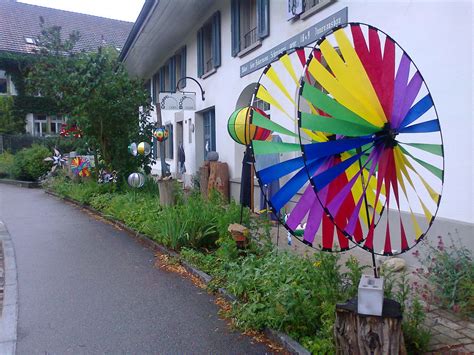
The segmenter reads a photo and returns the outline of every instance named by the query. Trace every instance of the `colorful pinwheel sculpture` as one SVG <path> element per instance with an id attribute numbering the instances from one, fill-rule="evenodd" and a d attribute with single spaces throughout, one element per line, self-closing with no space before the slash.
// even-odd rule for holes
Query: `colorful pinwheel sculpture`
<path id="1" fill-rule="evenodd" d="M 99 172 L 98 179 L 98 183 L 101 184 L 112 183 L 116 183 L 117 181 L 117 173 L 115 170 L 111 172 L 108 171 L 104 169 L 100 169 Z"/>
<path id="2" fill-rule="evenodd" d="M 263 141 L 255 140 L 251 142 L 257 177 L 262 188 L 274 185 L 278 186 L 278 191 L 271 196 L 267 196 L 267 201 L 273 212 L 292 235 L 303 240 L 307 244 L 316 248 L 331 251 L 342 251 L 354 246 L 342 232 L 338 231 L 331 219 L 326 215 L 308 178 L 304 158 L 301 152 L 300 141 L 304 145 L 325 140 L 326 136 L 320 133 L 315 133 L 308 129 L 303 129 L 304 134 L 299 135 L 297 118 L 299 79 L 303 72 L 308 56 L 312 53 L 312 48 L 299 48 L 290 53 L 282 53 L 277 60 L 266 67 L 258 82 L 251 105 L 255 106 L 262 102 L 267 105 L 271 120 L 269 120 L 258 112 L 253 112 L 251 119 L 251 125 L 272 131 L 274 135 L 278 135 L 281 142 L 275 139 Z M 321 170 L 326 167 L 322 164 L 318 166 L 309 164 L 311 169 Z M 279 154 L 279 159 L 272 161 L 268 156 Z M 339 183 L 334 183 L 330 189 L 336 191 L 339 187 Z M 306 101 L 305 107 L 310 107 L 311 103 Z"/>
<path id="3" fill-rule="evenodd" d="M 64 168 L 67 162 L 67 156 L 62 155 L 55 147 L 53 151 L 53 156 L 45 158 L 44 161 L 51 162 L 52 162 L 52 167 L 51 172 L 56 172 L 54 171 L 58 168 Z"/>
<path id="4" fill-rule="evenodd" d="M 72 160 L 71 165 L 71 169 L 73 173 L 77 176 L 84 177 L 88 177 L 91 175 L 90 168 L 91 166 L 89 160 L 85 158 L 80 157 L 76 157 Z"/>
<path id="5" fill-rule="evenodd" d="M 335 224 L 338 235 L 342 234 L 373 253 L 389 255 L 405 252 L 415 245 L 425 236 L 435 217 L 442 192 L 444 172 L 443 145 L 438 117 L 429 91 L 418 69 L 404 51 L 391 37 L 374 27 L 358 23 L 351 23 L 334 30 L 319 40 L 308 60 L 300 82 L 298 105 L 298 124 L 305 169 L 320 204 L 315 210 L 324 212 Z"/>

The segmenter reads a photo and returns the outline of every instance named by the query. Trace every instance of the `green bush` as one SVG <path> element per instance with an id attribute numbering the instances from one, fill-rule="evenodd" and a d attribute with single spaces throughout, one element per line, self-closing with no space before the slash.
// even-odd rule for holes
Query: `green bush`
<path id="1" fill-rule="evenodd" d="M 12 177 L 12 174 L 14 162 L 14 156 L 8 152 L 3 152 L 5 153 L 0 154 L 0 178 L 8 178 Z"/>
<path id="2" fill-rule="evenodd" d="M 45 147 L 34 143 L 30 148 L 23 149 L 15 154 L 12 172 L 13 177 L 18 180 L 35 181 L 40 177 L 48 172 L 51 168 L 51 164 L 44 161 L 45 158 L 51 155 L 51 152 Z"/>

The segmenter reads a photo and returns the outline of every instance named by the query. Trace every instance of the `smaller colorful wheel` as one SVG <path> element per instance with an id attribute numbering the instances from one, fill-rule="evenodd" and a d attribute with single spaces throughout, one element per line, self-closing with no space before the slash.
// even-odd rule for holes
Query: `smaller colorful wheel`
<path id="1" fill-rule="evenodd" d="M 145 142 L 140 142 L 142 143 L 139 143 L 137 148 L 137 152 L 142 155 L 147 156 L 149 155 L 151 151 L 151 147 L 149 143 Z"/>
<path id="2" fill-rule="evenodd" d="M 249 106 L 248 107 L 244 107 L 237 110 L 229 117 L 228 124 L 228 132 L 232 139 L 236 142 L 243 145 L 249 145 L 252 140 L 259 140 L 264 141 L 271 135 L 271 131 L 262 127 L 258 127 L 250 123 L 252 118 L 257 116 L 264 119 L 270 119 L 268 115 L 261 109 Z"/>
<path id="3" fill-rule="evenodd" d="M 72 160 L 71 165 L 71 169 L 73 173 L 77 176 L 84 177 L 88 177 L 91 175 L 90 168 L 91 166 L 89 160 L 81 157 L 76 157 Z"/>
<path id="4" fill-rule="evenodd" d="M 145 176 L 141 173 L 133 173 L 129 175 L 127 181 L 130 186 L 134 188 L 140 188 L 144 185 L 145 181 Z"/>

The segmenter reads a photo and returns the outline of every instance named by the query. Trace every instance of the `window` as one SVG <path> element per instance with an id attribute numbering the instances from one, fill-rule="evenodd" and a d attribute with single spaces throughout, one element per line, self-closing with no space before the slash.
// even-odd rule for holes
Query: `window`
<path id="1" fill-rule="evenodd" d="M 0 94 L 7 94 L 8 92 L 8 80 L 6 74 L 6 72 L 2 70 L 0 70 Z"/>
<path id="2" fill-rule="evenodd" d="M 25 43 L 33 45 L 36 45 L 37 44 L 35 39 L 31 37 L 24 37 L 25 41 Z"/>
<path id="3" fill-rule="evenodd" d="M 216 151 L 216 141 L 215 118 L 215 110 L 211 109 L 203 113 L 203 123 L 204 145 L 204 158 L 206 161 L 208 152 L 212 151 Z"/>
<path id="4" fill-rule="evenodd" d="M 303 12 L 300 17 L 304 19 L 304 18 L 308 17 L 313 14 L 318 12 L 324 7 L 334 2 L 334 0 L 304 0 L 304 3 Z"/>
<path id="5" fill-rule="evenodd" d="M 160 86 L 161 80 L 160 82 L 160 77 L 159 73 L 155 73 L 153 76 L 152 81 L 152 95 L 153 103 L 156 104 L 157 104 L 159 99 L 158 95 L 160 91 Z"/>
<path id="6" fill-rule="evenodd" d="M 45 135 L 48 133 L 47 130 L 47 117 L 44 115 L 34 115 L 33 122 L 34 133 L 33 131 L 34 136 L 36 136 L 40 137 Z"/>
<path id="7" fill-rule="evenodd" d="M 232 48 L 232 56 L 236 56 L 243 51 L 249 48 L 251 48 L 261 40 L 269 35 L 269 0 L 231 0 L 231 16 Z"/>
<path id="8" fill-rule="evenodd" d="M 63 117 L 61 116 L 57 116 L 59 117 L 51 117 L 50 122 L 50 133 L 53 134 L 59 134 L 61 129 L 61 125 L 65 123 L 65 121 Z"/>
<path id="9" fill-rule="evenodd" d="M 173 137 L 173 124 L 169 123 L 171 124 L 166 124 L 165 126 L 169 133 L 168 139 L 165 142 L 165 155 L 166 159 L 173 159 L 174 152 L 173 149 L 174 140 Z"/>
<path id="10" fill-rule="evenodd" d="M 198 77 L 202 77 L 207 73 L 209 73 L 221 65 L 221 59 L 220 28 L 220 12 L 216 12 L 204 25 L 198 32 L 197 36 L 198 52 L 197 50 L 198 72 Z"/>
<path id="11" fill-rule="evenodd" d="M 256 98 L 253 103 L 253 106 L 260 109 L 268 114 L 268 112 L 270 109 L 270 104 L 260 99 Z"/>

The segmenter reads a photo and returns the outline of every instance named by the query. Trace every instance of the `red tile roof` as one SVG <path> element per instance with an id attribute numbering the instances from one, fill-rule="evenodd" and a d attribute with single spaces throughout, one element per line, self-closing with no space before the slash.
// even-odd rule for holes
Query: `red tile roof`
<path id="1" fill-rule="evenodd" d="M 25 43 L 25 37 L 35 38 L 41 33 L 40 22 L 40 17 L 44 18 L 46 26 L 60 26 L 62 35 L 67 38 L 70 33 L 75 30 L 79 31 L 81 37 L 76 45 L 75 50 L 95 51 L 100 46 L 107 45 L 111 45 L 115 47 L 122 48 L 133 25 L 133 23 L 89 15 L 21 3 L 16 2 L 9 0 L 0 0 L 0 51 L 16 52 L 23 53 L 32 53 L 37 46 Z"/>

